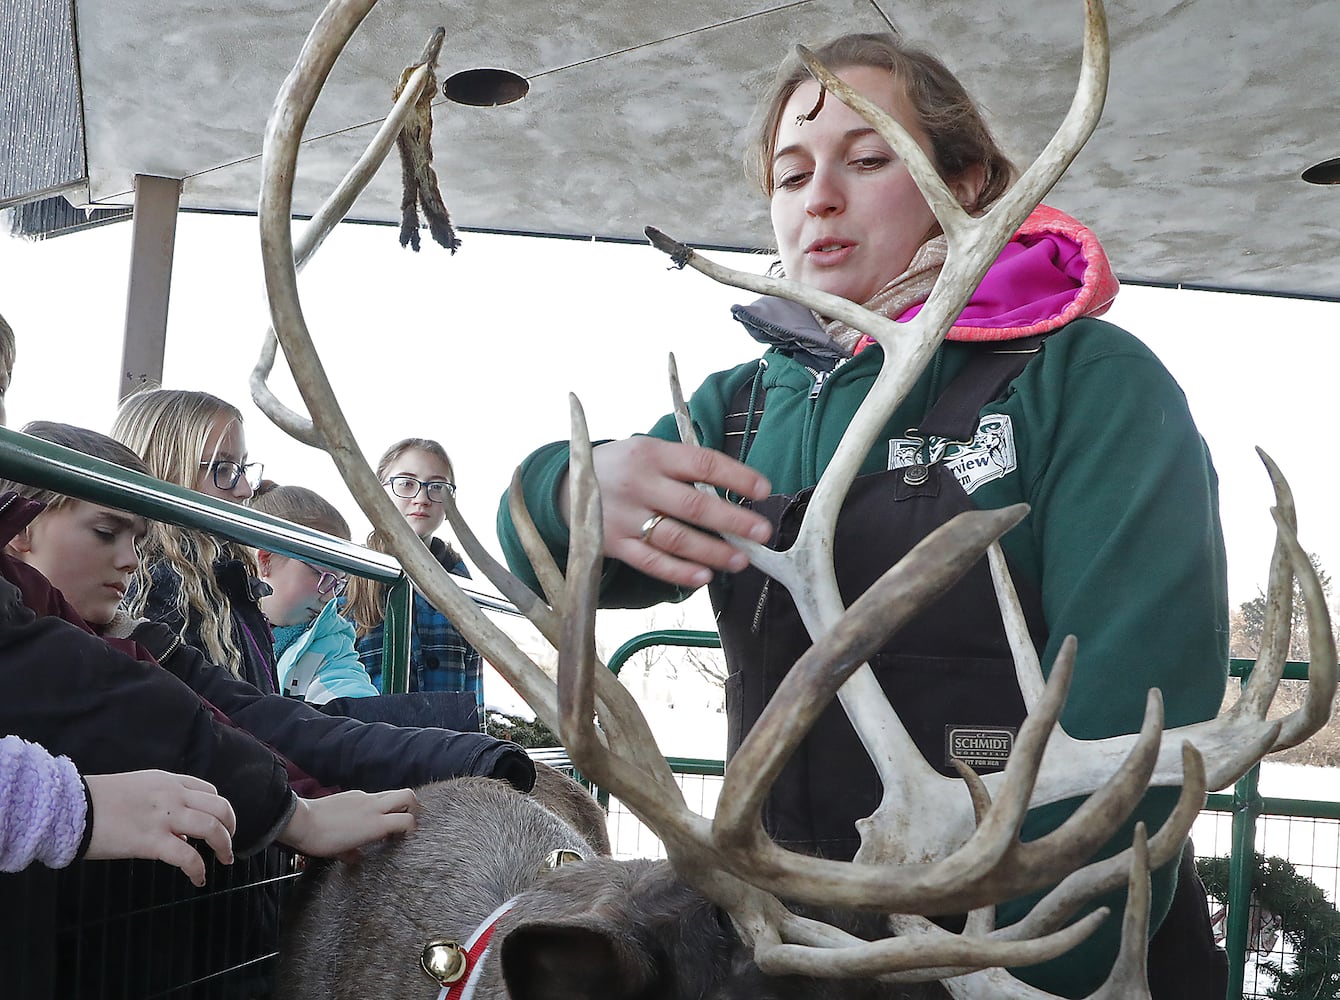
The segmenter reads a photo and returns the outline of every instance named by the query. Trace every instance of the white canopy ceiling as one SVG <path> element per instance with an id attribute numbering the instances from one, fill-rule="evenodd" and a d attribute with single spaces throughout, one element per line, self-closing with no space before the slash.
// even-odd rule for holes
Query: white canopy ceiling
<path id="1" fill-rule="evenodd" d="M 448 0 L 427 4 L 382 0 L 339 61 L 313 117 L 299 168 L 295 209 L 310 214 L 361 151 L 390 105 L 392 86 L 438 24 L 447 29 L 439 77 L 481 65 L 507 68 L 529 79 L 530 96 L 504 108 L 472 108 L 437 100 L 435 162 L 454 222 L 464 228 L 638 240 L 647 223 L 696 244 L 762 248 L 770 241 L 765 204 L 742 180 L 741 154 L 756 95 L 793 42 L 813 43 L 843 31 L 896 29 L 932 45 L 986 105 L 1006 147 L 1019 162 L 1031 159 L 1062 119 L 1076 83 L 1083 16 L 1081 0 L 673 0 L 521 0 L 490 4 Z M 1114 52 L 1109 99 L 1099 131 L 1048 200 L 1093 226 L 1123 278 L 1323 297 L 1340 297 L 1340 188 L 1304 184 L 1298 176 L 1310 164 L 1339 155 L 1340 10 L 1308 0 L 1112 1 L 1107 6 Z M 207 0 L 74 0 L 89 199 L 100 205 L 129 204 L 136 172 L 183 178 L 183 208 L 254 212 L 262 133 L 273 96 L 322 6 L 315 0 L 212 3 Z M 398 221 L 399 169 L 393 155 L 350 217 Z"/>

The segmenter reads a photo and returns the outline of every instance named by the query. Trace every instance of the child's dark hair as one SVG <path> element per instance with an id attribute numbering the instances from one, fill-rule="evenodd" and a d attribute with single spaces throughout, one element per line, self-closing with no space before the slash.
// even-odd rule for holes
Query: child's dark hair
<path id="1" fill-rule="evenodd" d="M 148 468 L 138 455 L 111 437 L 89 429 L 51 421 L 34 421 L 23 426 L 22 432 L 38 439 L 62 446 L 81 453 L 113 463 L 135 472 L 150 475 Z M 48 510 L 58 510 L 73 502 L 74 498 L 43 488 L 0 478 L 0 492 L 12 490 L 21 496 L 44 503 Z"/>

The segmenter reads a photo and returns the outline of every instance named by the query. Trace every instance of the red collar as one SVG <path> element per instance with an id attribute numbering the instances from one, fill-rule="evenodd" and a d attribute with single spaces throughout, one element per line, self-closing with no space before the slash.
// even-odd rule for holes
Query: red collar
<path id="1" fill-rule="evenodd" d="M 437 1000 L 471 1000 L 483 965 L 483 959 L 487 952 L 498 921 L 516 902 L 515 896 L 499 907 L 483 921 L 464 945 L 466 965 L 465 974 L 455 982 L 442 987 Z"/>

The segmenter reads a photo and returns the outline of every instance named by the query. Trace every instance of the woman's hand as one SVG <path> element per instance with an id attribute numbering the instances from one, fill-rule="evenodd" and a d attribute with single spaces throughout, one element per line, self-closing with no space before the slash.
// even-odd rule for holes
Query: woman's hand
<path id="1" fill-rule="evenodd" d="M 237 823 L 231 804 L 216 793 L 215 787 L 202 779 L 155 770 L 142 771 L 85 777 L 92 803 L 92 834 L 86 858 L 91 860 L 139 858 L 164 861 L 181 869 L 197 887 L 205 885 L 205 864 L 200 854 L 185 840 L 189 837 L 205 841 L 220 861 L 230 864 L 233 860 L 231 839 Z"/>
<path id="2" fill-rule="evenodd" d="M 594 469 L 601 494 L 605 555 L 623 561 L 635 569 L 679 586 L 698 587 L 709 582 L 715 570 L 740 571 L 749 564 L 746 555 L 716 535 L 731 534 L 766 543 L 773 531 L 766 518 L 715 495 L 695 489 L 694 483 L 704 483 L 754 500 L 770 495 L 769 481 L 753 469 L 717 451 L 643 435 L 597 446 L 593 452 Z M 560 490 L 561 513 L 570 522 L 566 480 Z M 644 528 L 658 515 L 664 516 L 644 532 Z"/>
<path id="3" fill-rule="evenodd" d="M 348 791 L 318 799 L 299 799 L 297 808 L 278 839 L 301 853 L 316 857 L 338 857 L 346 861 L 357 859 L 359 847 L 396 835 L 407 834 L 416 829 L 420 803 L 411 789 L 400 789 L 374 793 Z"/>

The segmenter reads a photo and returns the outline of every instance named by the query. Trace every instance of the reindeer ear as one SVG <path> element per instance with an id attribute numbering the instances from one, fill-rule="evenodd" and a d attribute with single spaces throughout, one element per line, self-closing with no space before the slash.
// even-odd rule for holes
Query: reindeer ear
<path id="1" fill-rule="evenodd" d="M 500 960 L 509 995 L 514 1000 L 625 1000 L 642 994 L 647 987 L 651 967 L 650 956 L 640 961 L 628 951 L 626 942 L 597 927 L 556 924 L 530 924 L 513 929 L 503 941 Z"/>

